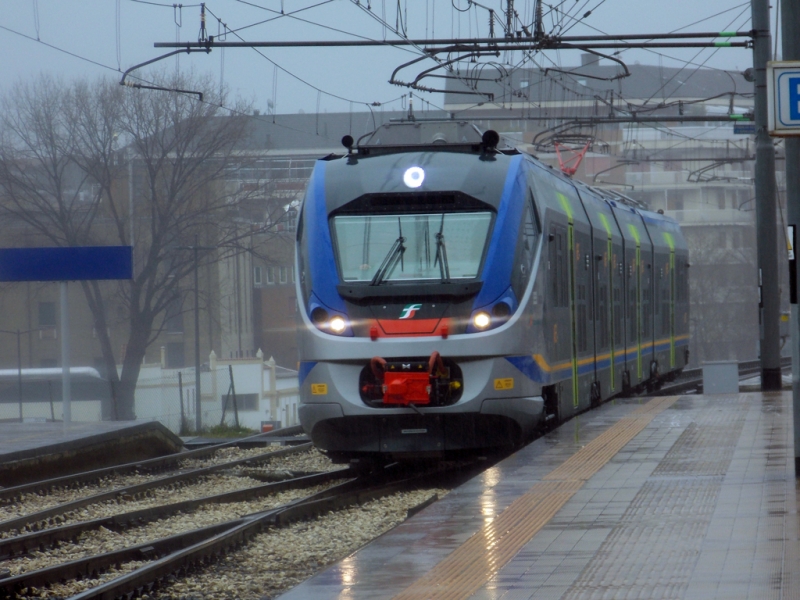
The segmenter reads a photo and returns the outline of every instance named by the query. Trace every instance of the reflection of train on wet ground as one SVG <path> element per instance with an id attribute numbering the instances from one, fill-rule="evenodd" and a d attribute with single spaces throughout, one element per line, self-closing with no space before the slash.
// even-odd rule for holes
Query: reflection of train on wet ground
<path id="1" fill-rule="evenodd" d="M 498 135 L 490 131 L 481 136 L 470 124 L 452 123 L 386 124 L 345 156 L 330 156 L 317 163 L 306 193 L 297 233 L 298 296 L 300 300 L 301 422 L 315 444 L 337 459 L 439 456 L 519 444 L 544 423 L 557 423 L 618 394 L 654 386 L 678 373 L 688 362 L 688 252 L 677 222 L 635 206 L 635 202 L 573 181 L 528 155 L 497 149 Z"/>

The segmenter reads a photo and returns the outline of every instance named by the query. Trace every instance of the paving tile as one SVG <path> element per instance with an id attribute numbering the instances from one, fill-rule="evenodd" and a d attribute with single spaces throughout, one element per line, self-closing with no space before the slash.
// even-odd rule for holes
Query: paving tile
<path id="1" fill-rule="evenodd" d="M 684 397 L 659 415 L 581 487 L 508 563 L 472 596 L 472 600 L 640 600 L 775 599 L 800 596 L 800 527 L 792 457 L 791 394 L 749 394 Z M 415 517 L 381 538 L 381 542 L 393 548 L 370 553 L 370 545 L 350 559 L 360 575 L 355 585 L 333 584 L 343 574 L 334 567 L 294 589 L 284 598 L 389 598 L 402 591 L 481 527 L 480 498 L 488 493 L 500 512 L 564 460 L 645 402 L 621 401 L 579 417 L 494 467 L 493 476 L 470 482 L 435 505 L 421 528 L 414 528 Z"/>

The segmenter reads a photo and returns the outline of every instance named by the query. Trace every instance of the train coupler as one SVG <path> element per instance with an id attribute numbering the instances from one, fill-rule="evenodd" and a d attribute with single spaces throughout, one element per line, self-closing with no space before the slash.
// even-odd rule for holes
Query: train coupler
<path id="1" fill-rule="evenodd" d="M 433 396 L 437 398 L 444 393 L 448 393 L 453 382 L 449 382 L 449 370 L 445 366 L 438 352 L 434 351 L 427 362 L 419 361 L 388 361 L 380 357 L 374 357 L 370 364 L 373 374 L 381 386 L 383 404 L 408 406 L 413 405 L 429 405 Z"/>

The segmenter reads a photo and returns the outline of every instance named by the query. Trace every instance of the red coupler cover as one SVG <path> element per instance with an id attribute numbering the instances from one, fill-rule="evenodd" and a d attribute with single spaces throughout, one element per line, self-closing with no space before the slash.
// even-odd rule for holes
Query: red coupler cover
<path id="1" fill-rule="evenodd" d="M 428 372 L 417 373 L 409 372 L 384 372 L 384 396 L 383 400 L 384 404 L 399 404 L 403 405 L 414 404 L 428 404 L 430 401 L 430 384 Z"/>

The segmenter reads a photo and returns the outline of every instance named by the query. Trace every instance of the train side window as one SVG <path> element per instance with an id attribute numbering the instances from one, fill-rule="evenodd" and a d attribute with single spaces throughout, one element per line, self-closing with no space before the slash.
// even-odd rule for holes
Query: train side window
<path id="1" fill-rule="evenodd" d="M 651 306 L 651 296 L 649 287 L 645 287 L 642 294 L 643 298 L 642 305 L 644 315 L 643 332 L 644 337 L 648 338 L 652 335 L 651 326 L 652 307 Z"/>
<path id="2" fill-rule="evenodd" d="M 659 296 L 658 291 L 655 291 L 654 296 L 654 305 L 653 307 L 654 313 L 657 317 L 660 314 L 661 298 L 657 297 Z M 655 281 L 655 290 L 659 290 L 661 287 L 660 281 Z"/>
<path id="3" fill-rule="evenodd" d="M 637 323 L 637 305 L 636 288 L 632 285 L 629 289 L 629 300 L 628 298 L 629 308 L 628 312 L 629 324 L 630 340 L 633 341 L 636 339 Z"/>
<path id="4" fill-rule="evenodd" d="M 607 298 L 608 290 L 607 286 L 604 285 L 599 287 L 598 300 L 598 308 L 599 330 L 600 335 L 599 346 L 605 349 L 608 345 L 608 315 Z"/>
<path id="5" fill-rule="evenodd" d="M 568 306 L 568 290 L 567 285 L 568 281 L 566 251 L 566 232 L 564 227 L 555 225 L 551 227 L 552 243 L 554 246 L 551 250 L 551 287 L 555 307 L 564 307 Z"/>
<path id="6" fill-rule="evenodd" d="M 538 230 L 532 196 L 529 192 L 528 202 L 527 200 L 520 231 L 520 238 L 516 254 L 515 268 L 512 277 L 512 285 L 517 296 L 521 298 L 524 293 L 527 284 L 529 280 L 535 251 L 536 237 Z"/>
<path id="7" fill-rule="evenodd" d="M 585 302 L 579 302 L 577 306 L 577 348 L 578 352 L 586 352 L 588 345 L 587 324 L 587 307 Z M 579 286 L 581 289 L 583 286 Z"/>
<path id="8" fill-rule="evenodd" d="M 621 291 L 619 287 L 614 287 L 613 290 L 614 316 L 613 331 L 614 335 L 615 345 L 619 345 L 622 341 L 622 307 L 620 301 L 620 297 Z"/>

